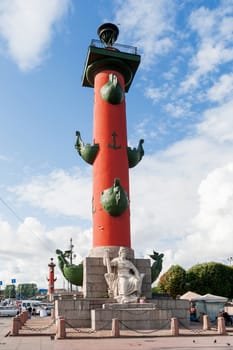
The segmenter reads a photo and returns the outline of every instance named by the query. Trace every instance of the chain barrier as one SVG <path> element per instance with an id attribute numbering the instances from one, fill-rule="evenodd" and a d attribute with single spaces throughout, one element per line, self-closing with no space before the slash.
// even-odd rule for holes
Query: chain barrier
<path id="1" fill-rule="evenodd" d="M 145 331 L 140 330 L 142 331 L 140 331 L 132 328 L 126 325 L 123 321 L 119 320 L 119 323 L 123 325 L 125 328 L 138 334 L 150 334 L 158 332 L 161 330 L 166 329 L 166 330 L 169 329 L 170 324 L 170 320 L 168 320 L 159 328 L 153 330 Z"/>
<path id="2" fill-rule="evenodd" d="M 69 326 L 68 327 L 74 330 L 78 333 L 83 333 L 87 334 L 98 333 L 96 332 L 104 330 L 109 329 L 108 326 L 111 325 L 112 325 L 112 320 L 107 322 L 101 327 L 97 330 L 91 329 L 87 331 L 82 330 L 72 326 L 70 323 L 65 320 L 65 324 Z"/>
<path id="3" fill-rule="evenodd" d="M 54 325 L 54 321 L 52 320 L 50 324 L 43 327 L 35 328 L 37 327 L 33 328 L 35 327 L 30 327 L 26 325 L 23 326 L 23 330 L 24 329 L 32 331 L 39 331 L 46 330 L 50 328 Z"/>
<path id="4" fill-rule="evenodd" d="M 205 331 L 207 330 L 199 329 L 193 329 L 189 327 L 188 327 L 178 319 L 178 323 L 179 327 L 180 327 L 196 334 L 199 334 L 207 332 Z"/>
<path id="5" fill-rule="evenodd" d="M 110 330 L 112 327 L 112 320 L 107 322 L 103 325 L 103 326 L 98 329 L 98 331 L 109 329 L 108 326 L 111 325 Z"/>
<path id="6" fill-rule="evenodd" d="M 170 326 L 171 319 L 166 320 L 160 327 L 155 329 L 146 331 L 134 329 L 130 327 L 125 323 L 121 320 L 119 318 L 119 323 L 126 329 L 135 333 L 144 335 L 158 332 L 162 330 L 167 330 L 171 327 Z M 86 330 L 81 329 L 74 327 L 68 322 L 65 319 L 65 323 L 68 327 L 69 328 L 78 333 L 89 334 L 98 333 L 96 332 L 108 329 L 111 329 L 112 321 L 108 321 L 101 327 L 97 330 L 92 329 Z M 195 334 L 199 334 L 207 332 L 205 331 L 207 330 L 199 329 L 194 329 L 190 327 L 189 327 L 185 324 L 179 319 L 178 318 L 178 322 L 179 328 L 181 328 L 187 330 Z M 42 331 L 46 330 L 50 328 L 56 323 L 52 319 L 51 323 L 43 327 L 32 327 L 25 325 L 23 327 L 24 330 L 37 331 Z M 130 313 L 132 312 L 128 311 L 126 312 Z M 149 311 L 145 311 L 145 313 L 147 312 Z"/>
<path id="7" fill-rule="evenodd" d="M 65 320 L 65 324 L 70 328 L 76 332 L 78 333 L 82 333 L 89 334 L 96 333 L 96 331 L 92 329 L 85 331 L 72 326 L 70 323 Z"/>
<path id="8" fill-rule="evenodd" d="M 138 334 L 143 334 L 141 335 L 156 333 L 154 332 L 158 332 L 163 329 L 169 329 L 170 323 L 170 319 L 169 319 L 159 328 L 153 330 L 145 331 L 141 331 L 134 329 L 130 327 L 125 323 L 123 321 L 119 320 L 119 323 L 125 328 L 129 330 Z M 80 329 L 72 326 L 70 323 L 65 320 L 65 324 L 71 329 L 78 333 L 90 334 L 97 333 L 100 331 L 108 329 L 108 330 L 110 329 L 111 331 L 111 326 L 109 329 L 109 325 L 112 325 L 112 320 L 105 323 L 102 327 L 97 330 L 89 329 L 91 330 L 85 331 Z"/>

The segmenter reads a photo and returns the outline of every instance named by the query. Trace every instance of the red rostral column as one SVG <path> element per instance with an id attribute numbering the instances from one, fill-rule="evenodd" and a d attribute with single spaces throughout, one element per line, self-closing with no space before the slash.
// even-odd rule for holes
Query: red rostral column
<path id="1" fill-rule="evenodd" d="M 98 33 L 100 40 L 93 40 L 88 52 L 82 82 L 83 86 L 94 87 L 94 110 L 93 145 L 83 143 L 79 132 L 77 132 L 76 148 L 84 160 L 93 165 L 93 196 L 92 201 L 93 223 L 93 243 L 92 256 L 103 256 L 103 248 L 109 247 L 113 251 L 121 246 L 131 249 L 130 228 L 129 185 L 129 167 L 135 166 L 141 159 L 144 153 L 142 146 L 143 140 L 139 141 L 138 148 L 131 149 L 127 144 L 126 108 L 125 103 L 125 92 L 128 91 L 140 61 L 140 56 L 136 54 L 136 48 L 123 45 L 114 46 L 119 32 L 115 24 L 107 23 L 99 27 Z M 123 51 L 118 49 L 122 47 Z"/>
<path id="2" fill-rule="evenodd" d="M 54 278 L 54 270 L 56 265 L 54 264 L 53 259 L 52 257 L 51 260 L 49 264 L 48 263 L 49 271 L 49 277 L 47 278 L 48 282 L 48 294 L 51 299 L 53 295 L 54 293 L 54 283 L 56 280 L 56 278 Z"/>

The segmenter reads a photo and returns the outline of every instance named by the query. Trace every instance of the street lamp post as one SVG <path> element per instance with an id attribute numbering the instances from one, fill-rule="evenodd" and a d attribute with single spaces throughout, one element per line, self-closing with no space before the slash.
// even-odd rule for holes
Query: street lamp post
<path id="1" fill-rule="evenodd" d="M 73 258 L 77 257 L 75 256 L 77 255 L 73 254 L 73 250 L 74 246 L 72 242 L 72 238 L 70 238 L 70 243 L 69 248 L 65 253 L 66 257 L 68 257 L 70 261 L 70 267 L 73 263 Z M 70 286 L 70 290 L 72 293 L 72 283 L 70 283 L 72 282 L 68 283 L 68 290 L 69 288 Z"/>
<path id="2" fill-rule="evenodd" d="M 72 265 L 73 261 L 73 249 L 74 247 L 72 243 L 72 238 L 70 238 L 70 265 Z M 72 293 L 72 284 L 70 281 L 70 290 Z"/>

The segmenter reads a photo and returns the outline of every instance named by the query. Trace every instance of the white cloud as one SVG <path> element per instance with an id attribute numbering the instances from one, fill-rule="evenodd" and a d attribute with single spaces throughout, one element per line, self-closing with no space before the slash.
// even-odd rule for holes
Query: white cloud
<path id="1" fill-rule="evenodd" d="M 208 90 L 207 95 L 209 99 L 209 100 L 214 101 L 221 102 L 229 98 L 232 98 L 233 94 L 233 74 L 228 74 L 230 75 L 225 74 L 223 75 L 222 75 L 218 81 Z"/>
<path id="2" fill-rule="evenodd" d="M 165 98 L 166 96 L 166 91 L 164 91 L 161 89 L 153 87 L 149 87 L 147 88 L 146 88 L 145 92 L 145 96 L 149 98 L 154 102 L 152 103 L 155 103 L 161 99 Z"/>
<path id="3" fill-rule="evenodd" d="M 20 69 L 24 71 L 29 70 L 39 65 L 43 60 L 47 54 L 47 50 L 55 31 L 55 26 L 67 12 L 71 2 L 70 0 L 10 0 L 1 0 L 0 5 L 0 35 L 4 40 L 5 44 L 5 48 L 9 56 L 16 62 Z"/>
<path id="4" fill-rule="evenodd" d="M 232 179 L 233 171 L 233 163 L 229 163 L 222 167 L 215 169 L 211 172 L 208 175 L 200 184 L 198 192 L 199 198 L 199 211 L 195 218 L 194 216 L 192 231 L 184 239 L 181 243 L 175 255 L 175 258 L 182 262 L 187 262 L 187 251 L 191 252 L 192 258 L 195 262 L 212 261 L 219 261 L 227 264 L 227 258 L 232 255 L 233 237 L 232 233 L 233 219 L 233 183 Z M 189 265 L 191 266 L 192 262 L 190 261 Z"/>
<path id="5" fill-rule="evenodd" d="M 9 158 L 4 155 L 0 155 L 0 161 L 9 161 Z"/>
<path id="6" fill-rule="evenodd" d="M 191 70 L 181 85 L 183 93 L 187 91 L 191 88 L 197 88 L 201 78 L 211 72 L 215 72 L 217 70 L 218 66 L 233 60 L 233 50 L 232 46 L 233 32 L 233 10 L 232 3 L 223 1 L 220 7 L 213 9 L 208 9 L 204 7 L 199 8 L 192 13 L 189 19 L 189 22 L 192 30 L 198 34 L 199 38 L 199 42 L 197 46 L 197 51 L 191 61 Z"/>
<path id="7" fill-rule="evenodd" d="M 212 172 L 208 174 L 207 178 L 202 181 L 199 187 L 200 206 L 200 210 L 198 215 L 196 218 L 196 223 L 198 227 L 204 231 L 208 231 L 211 232 L 215 239 L 215 240 L 219 238 L 220 240 L 224 239 L 225 234 L 232 233 L 233 215 L 233 183 L 232 179 L 233 169 L 233 163 L 228 163 L 227 165 L 221 168 L 217 168 Z M 228 233 L 226 229 L 229 231 Z"/>
<path id="8" fill-rule="evenodd" d="M 165 253 L 164 270 L 172 264 L 179 264 L 187 268 L 197 263 L 213 260 L 227 263 L 227 257 L 232 255 L 232 250 L 233 179 L 232 175 L 233 169 L 233 150 L 232 135 L 233 124 L 232 102 L 215 109 L 205 110 L 203 122 L 198 125 L 196 136 L 176 143 L 167 149 L 150 156 L 145 156 L 135 172 L 131 172 L 131 216 L 133 244 L 138 252 L 148 252 L 149 248 Z"/>
<path id="9" fill-rule="evenodd" d="M 172 116 L 170 117 L 174 117 L 178 118 L 186 116 L 187 117 L 190 113 L 190 103 L 186 102 L 185 102 L 182 100 L 178 100 L 177 102 L 169 103 L 164 107 L 167 113 L 168 113 Z"/>
<path id="10" fill-rule="evenodd" d="M 79 226 L 73 227 L 71 226 L 59 227 L 49 230 L 35 218 L 28 217 L 15 229 L 6 222 L 0 220 L 0 224 L 1 234 L 4 239 L 1 243 L 0 253 L 1 279 L 5 285 L 10 284 L 12 278 L 17 278 L 17 283 L 26 283 L 33 282 L 37 283 L 38 287 L 47 287 L 48 265 L 52 256 L 56 265 L 55 274 L 58 278 L 56 283 L 57 287 L 63 287 L 63 278 L 58 266 L 55 251 L 58 248 L 62 250 L 68 249 L 71 237 L 73 238 L 74 252 L 77 256 L 74 260 L 76 264 L 80 263 L 83 258 L 88 255 L 90 249 L 91 231 L 87 230 L 83 231 Z"/>
<path id="11" fill-rule="evenodd" d="M 231 101 L 227 103 L 215 108 L 208 110 L 204 113 L 204 117 L 202 122 L 198 125 L 198 129 L 201 134 L 209 137 L 215 140 L 215 142 L 231 142 L 232 144 L 233 138 L 233 102 Z"/>
<path id="12" fill-rule="evenodd" d="M 91 176 L 89 172 L 85 173 L 81 173 L 76 167 L 73 171 L 77 174 L 72 175 L 62 170 L 55 170 L 47 176 L 37 176 L 31 179 L 30 183 L 20 185 L 14 188 L 10 188 L 11 192 L 15 192 L 20 200 L 28 203 L 33 206 L 41 208 L 57 215 L 77 216 L 83 219 L 89 219 L 91 208 Z"/>
<path id="13" fill-rule="evenodd" d="M 198 210 L 198 188 L 203 178 L 207 176 L 210 171 L 220 164 L 223 165 L 231 156 L 231 149 L 223 155 L 223 149 L 200 138 L 196 138 L 179 142 L 171 147 L 166 151 L 158 153 L 151 157 L 145 156 L 137 170 L 131 172 L 131 201 L 132 205 L 131 212 L 133 228 L 133 233 L 137 242 L 137 247 L 144 243 L 141 240 L 145 241 L 145 235 L 150 242 L 153 236 L 151 229 L 153 228 L 155 243 L 168 237 L 183 237 L 192 225 L 192 220 Z"/>
<path id="14" fill-rule="evenodd" d="M 148 68 L 148 65 L 154 64 L 154 59 L 156 55 L 162 55 L 170 51 L 174 45 L 170 36 L 173 30 L 174 11 L 173 11 L 175 4 L 167 0 L 143 0 L 139 2 L 132 0 L 123 1 L 121 0 L 117 0 L 115 22 L 115 23 L 119 23 L 120 32 L 119 43 L 127 43 L 138 47 L 142 56 L 142 63 L 144 68 Z"/>

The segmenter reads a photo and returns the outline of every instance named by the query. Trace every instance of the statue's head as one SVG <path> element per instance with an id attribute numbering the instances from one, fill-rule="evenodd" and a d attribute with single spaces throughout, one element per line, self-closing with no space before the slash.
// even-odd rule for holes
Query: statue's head
<path id="1" fill-rule="evenodd" d="M 128 254 L 128 250 L 124 247 L 120 247 L 119 252 L 119 256 L 122 256 L 126 258 Z"/>

